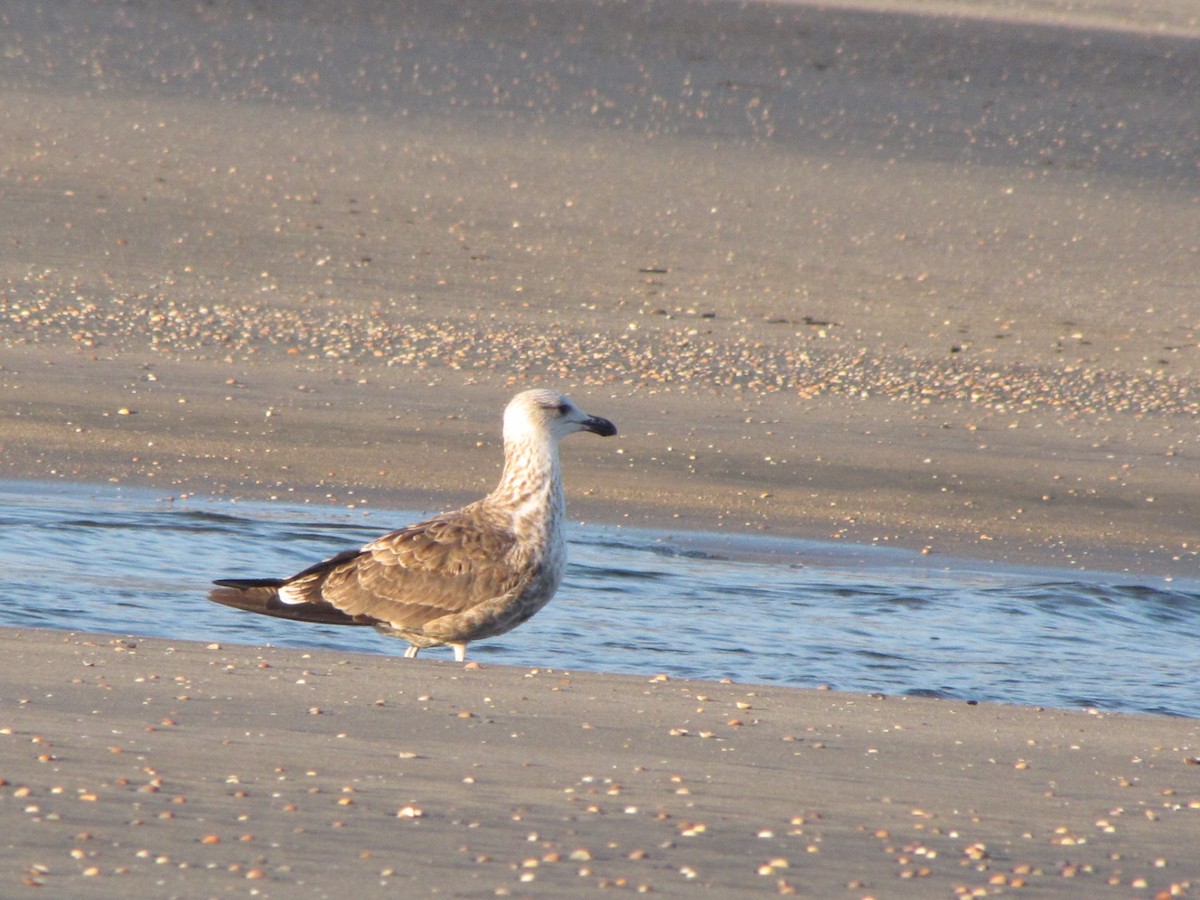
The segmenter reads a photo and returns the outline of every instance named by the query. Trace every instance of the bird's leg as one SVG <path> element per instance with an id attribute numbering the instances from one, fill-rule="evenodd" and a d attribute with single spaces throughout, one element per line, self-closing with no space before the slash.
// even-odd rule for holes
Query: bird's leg
<path id="1" fill-rule="evenodd" d="M 466 643 L 456 643 L 449 645 L 453 647 L 455 662 L 463 662 L 465 659 L 466 647 Z"/>
<path id="2" fill-rule="evenodd" d="M 416 644 L 410 644 L 410 646 L 405 650 L 404 655 L 405 658 L 416 658 L 420 649 Z"/>

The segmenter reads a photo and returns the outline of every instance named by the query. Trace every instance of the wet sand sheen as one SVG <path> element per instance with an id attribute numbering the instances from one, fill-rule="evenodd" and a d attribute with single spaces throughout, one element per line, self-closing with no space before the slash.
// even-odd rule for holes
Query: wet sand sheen
<path id="1" fill-rule="evenodd" d="M 570 483 L 569 516 L 608 523 L 713 532 L 778 534 L 820 540 L 889 544 L 927 553 L 1035 565 L 1183 577 L 1194 577 L 1199 549 L 1191 527 L 1200 516 L 1200 480 L 1191 477 L 1190 416 L 1065 417 L 1035 407 L 1012 420 L 982 422 L 969 407 L 948 406 L 917 413 L 888 399 L 799 398 L 776 393 L 752 397 L 596 389 L 555 381 L 582 404 L 608 410 L 623 432 L 608 448 L 569 447 L 563 461 Z M 156 487 L 165 497 L 191 494 L 437 511 L 452 508 L 487 490 L 498 475 L 499 421 L 488 418 L 514 391 L 498 371 L 464 388 L 447 389 L 458 374 L 268 360 L 234 363 L 181 361 L 129 354 L 89 359 L 58 348 L 6 350 L 0 380 L 18 410 L 6 424 L 3 476 Z M 520 379 L 517 387 L 546 382 Z"/>
<path id="2" fill-rule="evenodd" d="M 842 543 L 578 525 L 570 529 L 569 567 L 562 589 L 549 606 L 509 635 L 472 645 L 470 658 L 486 665 L 555 667 L 583 671 L 744 682 L 810 688 L 825 684 L 843 691 L 1200 718 L 1192 659 L 1200 642 L 1200 582 L 1020 569 Z M 379 509 L 339 510 L 274 502 L 164 501 L 152 492 L 113 487 L 0 481 L 0 567 L 13 602 L 0 608 L 0 626 L 54 628 L 67 623 L 77 631 L 397 656 L 405 644 L 368 628 L 325 626 L 236 612 L 205 599 L 214 575 L 289 571 L 374 539 L 391 524 L 415 521 L 420 515 Z M 173 560 L 169 567 L 147 567 L 144 560 Z M 1153 634 L 1154 654 L 1147 654 L 1146 636 Z"/>
<path id="3" fill-rule="evenodd" d="M 894 897 L 965 896 L 973 890 L 1079 896 L 1184 895 L 1193 879 L 1200 735 L 1195 720 L 1121 716 L 505 667 L 474 669 L 432 661 L 5 629 L 0 677 L 0 743 L 5 761 L 0 795 L 10 892 L 25 884 L 95 897 L 240 894 L 321 896 L 401 887 L 460 896 L 553 895 L 613 886 L 671 896 L 706 887 L 728 897 L 751 892 Z"/>

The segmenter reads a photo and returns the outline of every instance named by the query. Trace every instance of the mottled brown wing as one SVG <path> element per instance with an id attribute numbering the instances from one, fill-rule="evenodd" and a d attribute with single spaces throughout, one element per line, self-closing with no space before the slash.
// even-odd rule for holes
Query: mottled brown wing
<path id="1" fill-rule="evenodd" d="M 487 515 L 485 509 L 471 507 L 387 534 L 355 552 L 318 565 L 289 580 L 288 587 L 302 590 L 308 600 L 325 602 L 351 616 L 366 616 L 401 629 L 418 628 L 445 615 L 459 613 L 518 587 L 522 575 L 508 560 L 516 539 L 503 523 Z"/>

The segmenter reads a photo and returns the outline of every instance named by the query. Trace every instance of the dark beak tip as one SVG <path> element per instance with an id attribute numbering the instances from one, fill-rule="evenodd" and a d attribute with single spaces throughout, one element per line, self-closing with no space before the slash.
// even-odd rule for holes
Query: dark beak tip
<path id="1" fill-rule="evenodd" d="M 589 431 L 603 437 L 613 436 L 617 434 L 616 426 L 609 420 L 598 417 L 593 417 L 587 422 L 587 427 Z"/>

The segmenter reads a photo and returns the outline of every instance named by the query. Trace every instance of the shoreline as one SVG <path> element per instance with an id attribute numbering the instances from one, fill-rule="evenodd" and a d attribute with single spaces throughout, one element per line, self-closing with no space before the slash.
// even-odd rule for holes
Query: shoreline
<path id="1" fill-rule="evenodd" d="M 755 536 L 707 534 L 579 523 L 568 529 L 570 568 L 560 598 L 512 639 L 484 642 L 471 656 L 486 665 L 538 665 L 601 673 L 735 679 L 745 684 L 809 687 L 1060 708 L 1191 716 L 1200 715 L 1190 678 L 1196 631 L 1190 617 L 1200 581 L 1000 565 L 916 554 L 895 548 Z M 146 489 L 0 482 L 4 543 L 17 605 L 0 618 L 1 624 L 134 633 L 177 640 L 213 640 L 389 656 L 404 646 L 369 629 L 322 628 L 229 611 L 204 599 L 214 577 L 280 575 L 366 542 L 398 522 L 414 521 L 420 514 L 384 509 L 192 497 L 171 499 Z M 1146 634 L 1154 634 L 1155 653 L 1145 653 Z"/>
<path id="2" fill-rule="evenodd" d="M 615 533 L 631 532 L 649 539 L 660 539 L 684 551 L 711 554 L 734 561 L 765 565 L 823 566 L 838 569 L 862 567 L 906 570 L 918 568 L 941 572 L 1000 571 L 1026 575 L 1068 576 L 1086 582 L 1166 584 L 1172 589 L 1187 590 L 1200 579 L 1185 570 L 1177 574 L 1093 565 L 1055 565 L 1053 560 L 1023 558 L 1011 561 L 977 554 L 945 552 L 934 553 L 887 540 L 860 542 L 811 535 L 806 531 L 782 533 L 767 531 L 717 531 L 683 525 L 677 517 L 668 522 L 652 519 L 645 522 L 611 521 L 601 517 L 570 515 L 571 526 Z M 190 504 L 206 507 L 257 507 L 265 511 L 289 506 L 320 519 L 354 521 L 358 527 L 386 532 L 450 508 L 451 504 L 424 506 L 419 503 L 426 495 L 414 492 L 335 496 L 314 490 L 246 494 L 165 491 L 153 483 L 126 483 L 10 477 L 0 479 L 0 488 L 39 486 L 68 493 L 115 492 L 136 502 L 169 504 L 182 510 Z M 1125 559 L 1131 562 L 1142 557 L 1108 556 L 1109 561 Z"/>
<path id="3" fill-rule="evenodd" d="M 560 384 L 581 404 L 616 419 L 620 435 L 602 446 L 576 441 L 562 449 L 570 516 L 609 524 L 699 532 L 762 535 L 902 548 L 917 553 L 1022 566 L 1129 572 L 1153 577 L 1194 577 L 1200 545 L 1188 539 L 1189 523 L 1200 518 L 1200 490 L 1180 476 L 1191 460 L 1169 417 L 1139 438 L 1132 430 L 1114 443 L 1111 425 L 1032 412 L 993 425 L 968 406 L 912 414 L 885 400 L 807 399 L 777 395 L 746 397 L 608 390 Z M 189 494 L 439 510 L 468 502 L 490 490 L 499 470 L 499 411 L 516 388 L 492 376 L 447 392 L 439 382 L 452 372 L 417 372 L 312 361 L 285 364 L 191 362 L 127 350 L 104 357 L 52 347 L 0 348 L 0 385 L 9 389 L 16 409 L 4 435 L 4 478 L 124 484 Z"/>

